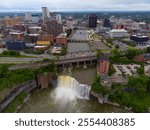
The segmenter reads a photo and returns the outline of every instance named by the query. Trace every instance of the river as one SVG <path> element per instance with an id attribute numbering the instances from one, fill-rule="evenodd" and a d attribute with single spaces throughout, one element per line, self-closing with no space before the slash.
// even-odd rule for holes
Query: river
<path id="1" fill-rule="evenodd" d="M 52 95 L 55 90 L 55 88 L 54 87 L 50 87 L 47 89 L 42 89 L 44 90 L 38 89 L 34 91 L 33 91 L 29 99 L 22 107 L 19 112 L 36 113 L 64 113 L 62 112 L 71 113 L 69 112 L 78 113 L 102 113 L 121 112 L 126 112 L 126 110 L 122 109 L 122 108 L 106 104 L 99 104 L 98 101 L 91 99 L 77 99 L 70 102 L 62 105 L 62 102 L 56 102 Z M 74 68 L 71 73 L 70 76 L 74 77 L 76 80 L 83 84 L 91 85 L 94 79 L 94 77 L 96 73 L 96 68 L 94 64 L 93 66 L 89 67 L 88 65 L 88 69 L 84 69 L 81 67 L 77 69 L 78 68 Z M 62 74 L 61 72 L 60 76 Z M 67 95 L 67 92 L 66 93 Z"/>

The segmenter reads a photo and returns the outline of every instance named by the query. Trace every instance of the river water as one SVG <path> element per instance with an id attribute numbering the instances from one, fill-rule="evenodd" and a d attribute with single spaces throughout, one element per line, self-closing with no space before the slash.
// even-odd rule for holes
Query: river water
<path id="1" fill-rule="evenodd" d="M 44 89 L 42 90 L 38 89 L 32 92 L 32 93 L 29 99 L 22 107 L 19 112 L 36 113 L 60 113 L 67 112 L 80 113 L 78 112 L 85 113 L 101 113 L 120 112 L 126 112 L 126 110 L 122 109 L 122 108 L 106 104 L 99 104 L 98 101 L 91 99 L 84 99 L 78 98 L 69 102 L 64 102 L 62 101 L 66 100 L 63 96 L 61 97 L 59 93 L 57 94 L 62 100 L 59 102 L 57 102 L 53 95 L 57 95 L 55 94 L 57 93 L 54 94 L 56 88 L 54 87 L 49 87 L 48 89 Z M 77 80 L 74 82 L 80 82 L 78 83 L 85 84 L 91 86 L 92 83 L 94 79 L 96 72 L 96 67 L 94 66 L 90 66 L 92 67 L 88 67 L 88 69 L 83 69 L 83 67 L 73 69 L 71 74 L 70 75 L 70 76 Z M 63 94 L 68 95 L 70 91 L 63 91 Z M 61 83 L 64 85 L 67 83 Z M 58 92 L 61 91 L 63 90 L 58 90 Z M 73 95 L 70 94 L 71 98 Z M 60 76 L 62 74 L 61 72 Z"/>

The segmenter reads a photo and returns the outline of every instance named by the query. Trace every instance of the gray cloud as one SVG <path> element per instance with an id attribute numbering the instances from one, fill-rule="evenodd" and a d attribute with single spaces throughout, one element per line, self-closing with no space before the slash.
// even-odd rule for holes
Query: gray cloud
<path id="1" fill-rule="evenodd" d="M 91 10 L 128 10 L 149 10 L 150 12 L 150 0 L 138 0 L 138 3 L 137 0 L 0 0 L 1 2 L 0 6 L 0 10 L 37 10 L 41 10 L 42 5 L 43 6 L 47 6 L 50 10 L 84 10 L 82 11 Z"/>

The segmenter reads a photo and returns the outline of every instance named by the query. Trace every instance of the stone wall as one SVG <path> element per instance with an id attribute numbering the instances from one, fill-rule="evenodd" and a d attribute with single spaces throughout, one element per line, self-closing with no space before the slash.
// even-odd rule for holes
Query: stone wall
<path id="1" fill-rule="evenodd" d="M 0 112 L 1 112 L 13 101 L 16 97 L 17 96 L 21 93 L 24 92 L 29 92 L 35 88 L 37 87 L 36 81 L 34 80 L 30 80 L 32 81 L 29 81 L 23 84 L 19 85 L 14 88 L 12 88 L 12 89 L 6 96 L 2 101 L 1 103 L 0 101 Z"/>
<path id="2" fill-rule="evenodd" d="M 49 85 L 51 80 L 52 80 L 52 74 L 50 73 L 46 73 L 44 74 L 37 74 L 37 79 L 36 77 L 37 82 L 37 86 L 43 88 L 41 89 L 45 88 L 48 88 Z"/>

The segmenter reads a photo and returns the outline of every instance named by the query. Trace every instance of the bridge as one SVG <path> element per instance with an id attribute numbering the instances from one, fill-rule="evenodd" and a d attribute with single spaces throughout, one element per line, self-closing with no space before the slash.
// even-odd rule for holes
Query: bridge
<path id="1" fill-rule="evenodd" d="M 87 62 L 93 63 L 91 62 L 96 61 L 97 61 L 97 57 L 96 54 L 91 54 L 89 55 L 83 55 L 79 57 L 77 56 L 73 56 L 69 57 L 65 56 L 60 58 L 60 59 L 55 62 L 56 65 L 59 66 L 60 66 L 60 65 L 64 67 L 64 66 L 68 64 L 68 65 L 77 64 L 78 67 L 80 63 L 83 63 L 85 67 Z M 44 66 L 48 66 L 50 62 L 48 61 L 44 62 L 34 63 L 29 64 L 17 65 L 9 67 L 9 70 L 23 69 L 27 69 L 31 68 L 35 69 L 33 68 L 39 68 Z"/>

